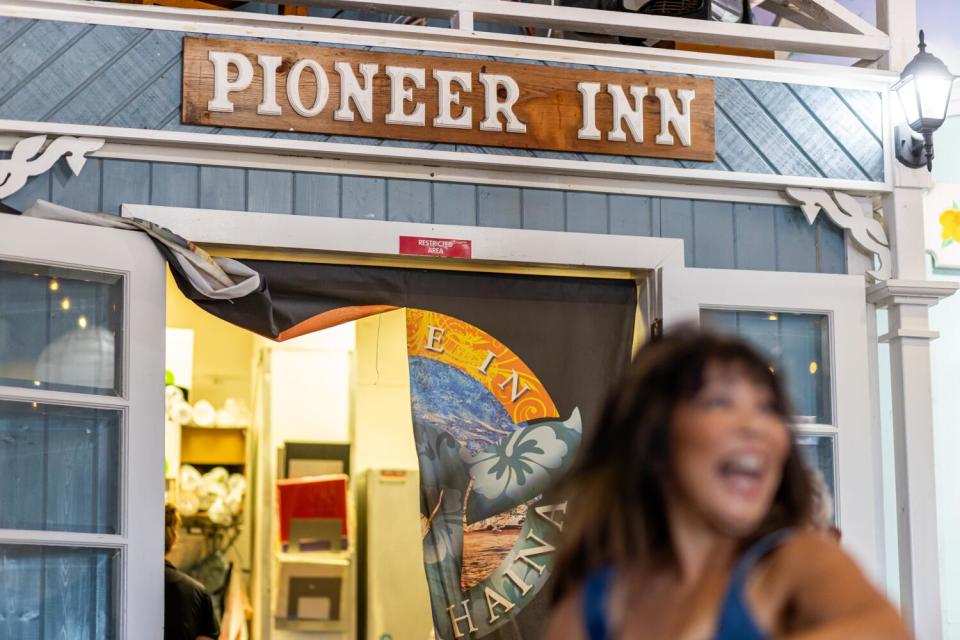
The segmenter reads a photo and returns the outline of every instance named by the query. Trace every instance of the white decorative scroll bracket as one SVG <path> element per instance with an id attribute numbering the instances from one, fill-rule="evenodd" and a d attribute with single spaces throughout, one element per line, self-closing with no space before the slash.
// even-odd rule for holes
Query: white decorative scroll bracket
<path id="1" fill-rule="evenodd" d="M 0 160 L 0 199 L 11 196 L 22 188 L 30 177 L 40 175 L 50 170 L 60 158 L 64 158 L 74 175 L 79 175 L 87 160 L 87 154 L 97 151 L 104 145 L 105 140 L 97 138 L 80 138 L 69 136 L 62 136 L 55 139 L 44 149 L 47 138 L 44 134 L 20 140 L 14 148 L 9 159 Z"/>
<path id="2" fill-rule="evenodd" d="M 840 192 L 828 192 L 816 189 L 787 188 L 786 193 L 789 199 L 799 204 L 809 223 L 813 223 L 821 210 L 836 224 L 849 232 L 856 245 L 865 251 L 876 256 L 878 264 L 876 269 L 868 270 L 865 274 L 877 282 L 883 282 L 891 278 L 891 252 L 886 232 L 881 222 L 868 215 L 853 196 Z"/>

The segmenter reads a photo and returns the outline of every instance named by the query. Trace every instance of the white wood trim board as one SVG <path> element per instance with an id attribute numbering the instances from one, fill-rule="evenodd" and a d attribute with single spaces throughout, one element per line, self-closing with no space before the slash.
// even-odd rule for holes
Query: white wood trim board
<path id="1" fill-rule="evenodd" d="M 260 249 L 326 252 L 346 255 L 395 257 L 399 256 L 399 236 L 411 236 L 467 240 L 471 241 L 473 258 L 468 262 L 481 271 L 484 263 L 512 263 L 520 265 L 615 269 L 644 272 L 664 267 L 681 268 L 684 260 L 682 239 L 634 237 L 579 233 L 347 219 L 124 204 L 121 215 L 155 222 L 196 243 Z"/>

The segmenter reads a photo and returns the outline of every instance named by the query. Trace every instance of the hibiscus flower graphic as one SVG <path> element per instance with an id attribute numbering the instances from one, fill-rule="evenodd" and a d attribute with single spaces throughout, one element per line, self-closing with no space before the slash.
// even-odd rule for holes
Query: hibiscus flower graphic
<path id="1" fill-rule="evenodd" d="M 564 465 L 571 447 L 558 434 L 558 426 L 579 433 L 580 427 L 579 412 L 575 411 L 567 423 L 536 424 L 516 431 L 473 458 L 462 449 L 461 457 L 470 467 L 470 474 L 473 480 L 473 489 L 488 500 L 498 501 L 505 496 L 514 504 L 525 502 L 541 492 L 550 481 L 553 473 L 561 469 Z"/>

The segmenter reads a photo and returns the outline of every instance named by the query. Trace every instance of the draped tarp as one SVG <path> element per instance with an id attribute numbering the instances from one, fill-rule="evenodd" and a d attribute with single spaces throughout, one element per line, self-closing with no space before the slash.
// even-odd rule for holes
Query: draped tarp
<path id="1" fill-rule="evenodd" d="M 214 258 L 192 243 L 166 229 L 147 221 L 135 218 L 126 218 L 104 213 L 92 213 L 79 211 L 40 199 L 21 214 L 17 212 L 5 213 L 40 219 L 146 233 L 177 275 L 182 287 L 201 298 L 225 300 L 240 298 L 258 290 L 260 286 L 259 275 L 239 262 L 228 258 Z"/>
<path id="2" fill-rule="evenodd" d="M 547 612 L 546 584 L 567 507 L 562 496 L 545 495 L 548 486 L 571 464 L 583 435 L 597 415 L 605 390 L 628 363 L 637 297 L 633 281 L 258 261 L 244 262 L 262 276 L 258 292 L 231 302 L 205 300 L 184 291 L 211 313 L 272 338 L 283 339 L 351 319 L 405 307 L 412 413 L 421 479 L 421 518 L 426 571 L 437 638 L 539 639 Z"/>

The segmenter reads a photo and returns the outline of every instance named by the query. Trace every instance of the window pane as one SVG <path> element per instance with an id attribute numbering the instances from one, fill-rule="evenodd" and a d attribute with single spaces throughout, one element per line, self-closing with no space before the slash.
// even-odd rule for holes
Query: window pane
<path id="1" fill-rule="evenodd" d="M 835 438 L 830 435 L 812 435 L 804 434 L 797 437 L 797 441 L 802 455 L 807 465 L 818 473 L 826 485 L 828 494 L 831 498 L 834 506 L 833 513 L 833 520 L 836 524 L 836 511 L 835 507 L 837 498 L 835 472 Z"/>
<path id="2" fill-rule="evenodd" d="M 832 424 L 831 387 L 829 353 L 829 320 L 825 315 L 704 309 L 700 312 L 703 326 L 715 331 L 738 335 L 769 357 L 770 366 L 781 375 L 789 391 L 798 423 Z"/>
<path id="3" fill-rule="evenodd" d="M 0 260 L 0 385 L 41 388 L 120 396 L 120 384 L 123 313 L 123 278 L 119 275 L 43 266 Z"/>
<path id="4" fill-rule="evenodd" d="M 67 638 L 74 640 L 109 640 L 116 637 L 116 618 L 117 576 L 119 564 L 119 551 L 16 545 L 0 545 L 0 638 L 41 640 Z"/>
<path id="5" fill-rule="evenodd" d="M 120 431 L 122 416 L 120 411 L 58 406 L 40 403 L 0 401 L 0 467 L 3 477 L 0 487 L 0 528 L 116 534 L 119 530 Z"/>

